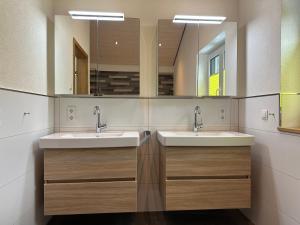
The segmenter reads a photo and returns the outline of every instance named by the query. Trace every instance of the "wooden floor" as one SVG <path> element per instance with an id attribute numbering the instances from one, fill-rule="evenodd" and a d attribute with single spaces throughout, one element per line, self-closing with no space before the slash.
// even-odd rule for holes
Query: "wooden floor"
<path id="1" fill-rule="evenodd" d="M 122 214 L 110 214 L 88 215 L 62 216 L 56 216 L 52 218 L 48 225 L 253 225 L 238 211 L 234 210 L 227 210 L 223 211 L 205 211 L 189 212 L 155 213 Z"/>

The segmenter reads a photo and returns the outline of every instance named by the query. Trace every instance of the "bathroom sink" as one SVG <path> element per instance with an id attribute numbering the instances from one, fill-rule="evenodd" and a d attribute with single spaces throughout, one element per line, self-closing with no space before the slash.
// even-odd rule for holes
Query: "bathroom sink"
<path id="1" fill-rule="evenodd" d="M 210 132 L 200 132 L 178 131 L 158 131 L 158 138 L 160 142 L 163 146 L 251 146 L 254 142 L 254 136 L 237 132 L 214 131 Z"/>
<path id="2" fill-rule="evenodd" d="M 121 132 L 108 132 L 106 133 L 62 133 L 59 135 L 63 138 L 87 138 L 104 137 L 120 137 L 124 134 Z"/>
<path id="3" fill-rule="evenodd" d="M 45 148 L 49 149 L 54 148 L 96 148 L 119 147 L 130 147 L 139 146 L 139 132 L 114 132 L 92 133 L 77 133 L 56 133 L 40 138 L 40 148 Z"/>

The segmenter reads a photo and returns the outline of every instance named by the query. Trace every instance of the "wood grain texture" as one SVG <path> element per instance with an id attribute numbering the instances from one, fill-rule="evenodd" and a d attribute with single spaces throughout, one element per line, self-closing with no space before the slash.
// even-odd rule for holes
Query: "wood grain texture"
<path id="1" fill-rule="evenodd" d="M 299 134 L 300 134 L 300 128 L 289 128 L 279 127 L 278 130 L 282 132 L 292 133 Z"/>
<path id="2" fill-rule="evenodd" d="M 250 179 L 214 180 L 206 180 L 205 179 L 201 180 L 168 181 L 166 181 L 166 210 L 193 210 L 216 209 L 225 209 L 246 208 L 250 208 L 251 203 L 250 198 Z"/>
<path id="3" fill-rule="evenodd" d="M 45 200 L 44 211 L 44 215 L 57 215 L 80 214 L 102 213 L 125 212 L 137 212 L 137 193 L 136 182 L 98 182 L 86 183 L 44 184 L 44 196 Z"/>
<path id="4" fill-rule="evenodd" d="M 152 131 L 152 134 L 149 141 L 149 145 L 148 152 L 145 154 L 160 154 L 160 145 L 159 141 L 157 137 L 157 131 Z"/>
<path id="5" fill-rule="evenodd" d="M 161 203 L 163 206 L 163 208 L 165 208 L 166 200 L 166 165 L 166 151 L 164 151 L 164 147 L 161 145 L 159 145 L 160 154 L 159 163 L 160 168 L 159 169 L 160 173 L 159 174 L 160 183 L 159 188 L 160 193 L 162 197 L 161 199 Z"/>
<path id="6" fill-rule="evenodd" d="M 145 154 L 141 154 L 138 160 L 138 181 L 139 183 L 148 184 L 157 184 L 160 182 L 159 177 L 159 155 L 152 155 L 154 154 L 149 155 Z"/>
<path id="7" fill-rule="evenodd" d="M 162 151 L 165 151 L 166 156 L 166 177 L 182 177 L 186 176 L 189 177 L 196 176 L 194 177 L 223 176 L 250 176 L 251 161 L 250 158 L 250 147 L 163 147 Z"/>
<path id="8" fill-rule="evenodd" d="M 88 59 L 88 55 L 80 45 L 78 41 L 74 38 L 73 39 L 73 94 L 89 94 L 89 90 L 88 89 L 89 85 L 88 83 L 89 79 L 88 66 L 89 61 Z M 77 63 L 74 62 L 77 60 Z M 74 81 L 77 80 L 76 82 Z"/>
<path id="9" fill-rule="evenodd" d="M 161 194 L 160 194 L 158 184 L 138 184 L 138 212 L 152 212 L 159 211 L 159 212 L 163 211 L 162 198 Z"/>
<path id="10" fill-rule="evenodd" d="M 53 149 L 45 150 L 44 157 L 44 178 L 46 181 L 67 180 L 78 180 L 82 179 L 86 180 L 91 179 L 113 179 L 136 178 L 137 170 L 137 153 L 136 148 L 109 148 L 105 149 Z"/>
<path id="11" fill-rule="evenodd" d="M 145 144 L 141 146 L 138 152 L 138 179 L 137 177 L 138 185 L 138 211 L 141 212 L 158 211 L 162 211 L 161 197 L 159 189 L 159 185 L 160 181 L 159 176 L 159 154 L 154 154 L 154 152 L 148 150 L 153 147 L 151 141 L 152 135 L 149 140 Z M 160 152 L 157 149 L 155 152 L 156 153 Z"/>

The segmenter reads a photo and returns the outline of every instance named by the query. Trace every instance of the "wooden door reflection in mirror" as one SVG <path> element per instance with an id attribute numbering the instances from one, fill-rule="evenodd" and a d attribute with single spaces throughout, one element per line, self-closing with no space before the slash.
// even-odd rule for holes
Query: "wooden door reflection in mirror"
<path id="1" fill-rule="evenodd" d="M 89 94 L 88 85 L 89 78 L 88 75 L 89 75 L 88 70 L 88 55 L 76 40 L 74 37 L 73 42 L 73 90 L 74 94 L 81 95 L 85 95 Z"/>

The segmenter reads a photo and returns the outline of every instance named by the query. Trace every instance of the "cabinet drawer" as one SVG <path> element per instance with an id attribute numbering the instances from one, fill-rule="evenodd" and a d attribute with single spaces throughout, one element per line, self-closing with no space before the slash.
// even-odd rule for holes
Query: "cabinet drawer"
<path id="1" fill-rule="evenodd" d="M 106 149 L 49 149 L 44 152 L 44 179 L 47 181 L 66 180 L 64 181 L 77 180 L 85 179 L 83 180 L 112 179 L 117 179 L 136 178 L 137 168 L 137 163 L 136 148 L 110 148 Z"/>
<path id="2" fill-rule="evenodd" d="M 127 212 L 137 212 L 136 182 L 132 181 L 122 181 L 120 182 L 102 182 L 80 183 L 52 183 L 44 185 L 44 211 L 45 215 L 57 215 L 80 214 Z"/>
<path id="3" fill-rule="evenodd" d="M 227 209 L 246 208 L 250 208 L 250 179 L 233 179 L 207 180 L 166 180 L 166 210 L 193 210 L 216 209 Z"/>
<path id="4" fill-rule="evenodd" d="M 251 161 L 250 158 L 250 147 L 181 147 L 168 147 L 164 148 L 166 156 L 166 177 L 202 177 L 225 176 L 250 176 Z"/>

